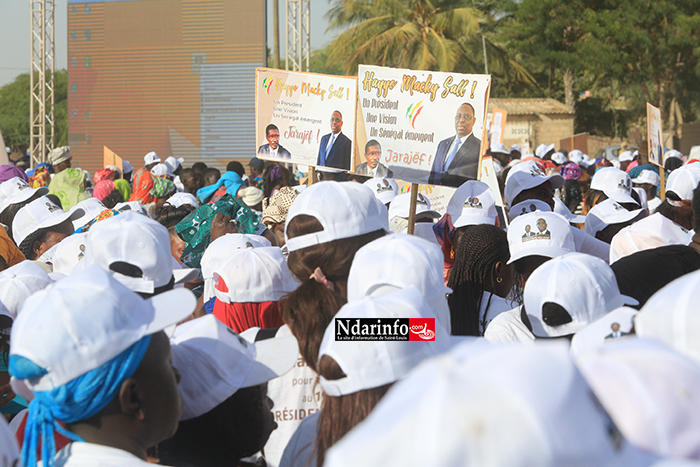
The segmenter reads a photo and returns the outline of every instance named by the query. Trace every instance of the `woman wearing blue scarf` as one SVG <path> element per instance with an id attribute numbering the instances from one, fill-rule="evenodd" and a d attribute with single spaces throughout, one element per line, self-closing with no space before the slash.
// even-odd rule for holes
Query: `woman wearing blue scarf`
<path id="1" fill-rule="evenodd" d="M 106 272 L 94 266 L 81 271 L 30 297 L 13 325 L 9 374 L 26 383 L 36 397 L 30 402 L 22 451 L 22 466 L 35 467 L 40 457 L 44 466 L 147 466 L 146 449 L 172 436 L 176 431 L 181 411 L 181 402 L 178 390 L 179 374 L 172 366 L 169 339 L 162 330 L 181 321 L 191 314 L 195 305 L 195 297 L 187 289 L 176 289 L 145 300 L 122 285 Z M 74 441 L 57 453 L 54 438 L 55 431 Z"/>

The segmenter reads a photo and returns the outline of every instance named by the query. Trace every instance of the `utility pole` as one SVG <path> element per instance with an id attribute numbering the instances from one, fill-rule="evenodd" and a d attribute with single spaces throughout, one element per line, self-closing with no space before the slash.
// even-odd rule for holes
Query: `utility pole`
<path id="1" fill-rule="evenodd" d="M 286 37 L 286 69 L 294 71 L 309 71 L 310 63 L 310 0 L 286 0 L 287 10 Z"/>
<path id="2" fill-rule="evenodd" d="M 33 169 L 38 163 L 46 162 L 48 153 L 54 148 L 54 43 L 54 0 L 30 0 L 31 8 L 31 36 L 30 107 L 30 165 Z"/>

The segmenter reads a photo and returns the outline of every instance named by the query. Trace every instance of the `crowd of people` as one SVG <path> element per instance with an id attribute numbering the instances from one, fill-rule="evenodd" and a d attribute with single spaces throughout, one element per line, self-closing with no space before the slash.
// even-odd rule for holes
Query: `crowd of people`
<path id="1" fill-rule="evenodd" d="M 431 208 L 430 198 L 419 192 L 412 220 L 411 192 L 401 193 L 395 179 L 321 170 L 315 183 L 303 186 L 285 165 L 253 158 L 246 166 L 232 160 L 223 171 L 198 162 L 187 168 L 183 159 L 145 154 L 142 167 L 108 165 L 93 174 L 74 167 L 69 146 L 52 150 L 48 162 L 26 170 L 11 164 L 0 168 L 0 342 L 0 466 L 139 466 L 151 464 L 191 467 L 242 465 L 295 467 L 376 465 L 513 466 L 700 466 L 700 316 L 693 308 L 695 286 L 700 284 L 700 163 L 672 150 L 666 153 L 664 169 L 648 163 L 647 152 L 622 149 L 613 161 L 541 144 L 532 155 L 497 143 L 488 150 L 498 171 L 499 193 L 481 181 L 466 181 L 454 191 L 443 213 Z M 364 331 L 341 340 L 341 328 L 355 323 L 394 323 L 392 338 Z M 425 323 L 399 331 L 402 321 Z"/>

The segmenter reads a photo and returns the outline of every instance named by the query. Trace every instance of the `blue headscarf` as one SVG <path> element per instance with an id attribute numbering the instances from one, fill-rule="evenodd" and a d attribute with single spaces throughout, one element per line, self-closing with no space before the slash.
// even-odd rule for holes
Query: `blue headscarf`
<path id="1" fill-rule="evenodd" d="M 239 189 L 245 186 L 245 184 L 240 176 L 236 172 L 226 171 L 216 183 L 203 187 L 197 191 L 197 197 L 202 203 L 206 203 L 212 196 L 216 192 L 218 188 L 224 185 L 227 189 L 226 193 L 236 198 L 236 196 Z"/>
<path id="2" fill-rule="evenodd" d="M 23 467 L 35 467 L 37 463 L 37 451 L 40 441 L 43 466 L 53 467 L 56 450 L 54 436 L 55 431 L 74 441 L 84 442 L 80 437 L 62 427 L 58 422 L 73 423 L 90 418 L 99 412 L 116 397 L 123 382 L 134 374 L 145 354 L 151 339 L 150 335 L 141 339 L 126 350 L 108 362 L 63 385 L 48 391 L 40 391 L 34 392 L 35 397 L 29 405 L 24 442 L 21 455 L 21 459 Z M 49 372 L 25 357 L 14 355 L 10 357 L 9 373 L 16 378 L 23 379 L 41 377 Z"/>

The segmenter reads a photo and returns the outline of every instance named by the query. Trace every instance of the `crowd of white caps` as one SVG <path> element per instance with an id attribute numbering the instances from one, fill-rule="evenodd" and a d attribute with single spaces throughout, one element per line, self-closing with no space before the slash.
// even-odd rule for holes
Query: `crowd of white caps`
<path id="1" fill-rule="evenodd" d="M 543 144 L 535 155 L 501 159 L 502 192 L 493 192 L 484 182 L 468 181 L 455 190 L 443 214 L 431 209 L 429 196 L 418 195 L 415 235 L 407 235 L 411 193 L 400 194 L 396 180 L 322 181 L 309 186 L 275 187 L 257 212 L 258 194 L 247 208 L 223 181 L 222 199 L 208 203 L 197 194 L 175 193 L 166 201 L 174 210 L 189 205 L 173 226 L 136 201 L 107 209 L 93 197 L 79 202 L 67 212 L 18 176 L 0 183 L 0 218 L 21 204 L 0 237 L 6 270 L 0 272 L 1 378 L 0 465 L 135 466 L 158 462 L 165 465 L 374 466 L 700 466 L 700 312 L 694 295 L 700 288 L 700 246 L 693 230 L 700 217 L 693 196 L 700 181 L 700 162 L 673 153 L 681 162 L 665 181 L 665 201 L 657 200 L 659 169 L 641 163 L 635 153 L 623 152 L 613 164 L 572 151 L 567 155 Z M 429 323 L 409 340 L 338 340 L 338 323 L 356 323 L 359 318 L 385 323 L 407 318 Z M 584 195 L 575 205 L 563 202 L 573 179 Z M 223 218 L 214 217 L 222 202 L 236 207 Z M 249 388 L 259 388 L 263 396 L 239 402 Z M 175 177 L 168 167 L 145 178 Z M 259 171 L 243 178 L 243 188 L 259 178 Z M 356 332 L 396 333 L 398 328 L 366 330 Z M 315 398 L 315 410 L 308 410 L 307 397 Z M 201 259 L 191 261 L 201 244 Z M 491 154 L 510 153 L 499 146 Z"/>

